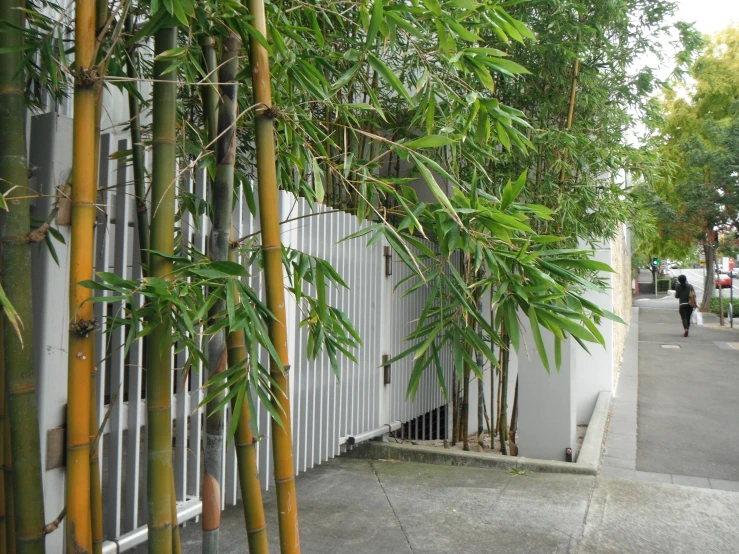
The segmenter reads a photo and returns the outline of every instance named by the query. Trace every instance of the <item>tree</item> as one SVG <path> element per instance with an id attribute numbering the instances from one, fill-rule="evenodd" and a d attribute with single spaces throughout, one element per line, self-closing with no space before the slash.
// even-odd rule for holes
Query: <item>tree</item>
<path id="1" fill-rule="evenodd" d="M 665 250 L 672 244 L 685 250 L 699 240 L 706 255 L 707 271 L 701 310 L 708 310 L 714 286 L 714 250 L 711 245 L 717 241 L 717 234 L 739 229 L 739 193 L 737 177 L 739 162 L 739 80 L 739 27 L 730 27 L 712 38 L 705 51 L 696 61 L 689 72 L 696 84 L 687 99 L 671 91 L 665 93 L 663 103 L 664 116 L 649 147 L 657 151 L 663 162 L 665 179 L 654 191 L 658 198 L 652 202 L 661 208 L 656 211 L 659 235 L 658 248 Z"/>

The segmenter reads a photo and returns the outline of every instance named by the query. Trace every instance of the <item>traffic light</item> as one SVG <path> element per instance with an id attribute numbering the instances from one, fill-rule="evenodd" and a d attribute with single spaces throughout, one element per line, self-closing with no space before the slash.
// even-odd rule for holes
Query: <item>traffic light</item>
<path id="1" fill-rule="evenodd" d="M 658 267 L 659 265 L 659 258 L 655 258 L 657 257 L 653 258 L 652 259 L 652 264 L 654 267 Z"/>

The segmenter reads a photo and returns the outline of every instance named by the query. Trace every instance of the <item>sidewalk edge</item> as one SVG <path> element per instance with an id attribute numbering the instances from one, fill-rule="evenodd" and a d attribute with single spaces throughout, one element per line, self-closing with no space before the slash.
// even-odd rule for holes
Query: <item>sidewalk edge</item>
<path id="1" fill-rule="evenodd" d="M 460 466 L 487 469 L 515 469 L 519 471 L 532 471 L 544 473 L 559 473 L 589 475 L 596 475 L 599 466 L 607 419 L 610 410 L 611 392 L 605 391 L 600 393 L 584 439 L 580 454 L 576 463 L 528 458 L 522 456 L 516 457 L 493 453 L 468 452 L 406 443 L 371 441 L 358 446 L 346 454 L 350 457 L 377 459 L 385 459 L 437 465 Z"/>

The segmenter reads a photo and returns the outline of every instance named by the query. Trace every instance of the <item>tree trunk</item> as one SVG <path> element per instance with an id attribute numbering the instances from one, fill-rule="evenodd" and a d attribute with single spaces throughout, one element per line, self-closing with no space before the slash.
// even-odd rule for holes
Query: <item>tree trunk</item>
<path id="1" fill-rule="evenodd" d="M 250 554 L 268 554 L 268 541 L 262 494 L 257 465 L 256 450 L 256 443 L 251 426 L 251 410 L 248 398 L 244 398 L 238 413 L 234 413 L 232 417 L 238 417 L 238 421 L 234 441 L 236 452 L 240 487 Z M 228 362 L 231 367 L 244 363 L 246 356 L 244 333 L 240 331 L 235 333 L 229 333 L 227 340 L 228 348 Z M 231 249 L 230 254 L 231 261 L 238 262 L 235 250 Z M 235 304 L 239 302 L 238 292 L 234 291 L 234 298 Z"/>
<path id="2" fill-rule="evenodd" d="M 171 402 L 172 384 L 171 347 L 171 330 L 169 322 L 165 320 L 151 332 L 146 350 L 148 468 L 147 475 L 148 524 L 149 533 L 148 548 L 149 554 L 168 554 L 173 552 L 173 529 L 175 517 L 172 507 L 172 481 L 173 477 L 172 458 Z M 154 65 L 153 108 L 153 124 L 152 214 L 150 244 L 152 250 L 172 255 L 174 248 L 174 240 L 176 137 L 175 131 L 177 111 L 176 72 L 166 72 L 170 62 L 166 60 L 155 60 Z M 157 31 L 155 38 L 155 56 L 176 47 L 177 30 L 172 27 L 165 27 Z M 153 254 L 150 257 L 150 276 L 167 279 L 172 271 L 172 261 Z"/>
<path id="3" fill-rule="evenodd" d="M 718 264 L 716 264 L 716 278 L 718 285 L 717 290 L 718 288 L 719 306 L 719 323 L 721 327 L 725 325 L 724 311 L 723 296 L 723 288 L 721 285 L 721 278 L 720 273 L 718 268 Z"/>
<path id="4" fill-rule="evenodd" d="M 706 261 L 706 274 L 704 282 L 704 292 L 700 307 L 700 312 L 710 312 L 710 304 L 715 286 L 713 282 L 714 260 L 714 253 L 711 245 L 708 241 L 704 241 L 703 245 Z"/>
<path id="5" fill-rule="evenodd" d="M 267 307 L 274 316 L 268 323 L 270 339 L 279 355 L 282 367 L 274 360 L 270 360 L 270 373 L 273 380 L 271 393 L 277 404 L 284 426 L 273 419 L 271 423 L 273 442 L 274 465 L 281 553 L 286 554 L 296 554 L 300 552 L 298 517 L 290 423 L 290 408 L 287 372 L 289 368 L 287 345 L 287 326 L 282 265 L 278 195 L 276 172 L 269 58 L 267 51 L 253 36 L 250 41 L 250 56 L 254 101 L 258 107 L 255 114 L 256 126 L 257 173 L 262 240 L 262 256 L 267 303 Z M 248 11 L 253 18 L 252 25 L 262 36 L 267 36 L 267 30 L 263 0 L 248 0 Z"/>

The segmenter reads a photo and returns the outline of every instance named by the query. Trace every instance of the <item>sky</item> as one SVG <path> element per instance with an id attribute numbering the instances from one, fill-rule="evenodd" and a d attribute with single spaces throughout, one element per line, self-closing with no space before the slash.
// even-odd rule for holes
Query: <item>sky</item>
<path id="1" fill-rule="evenodd" d="M 678 0 L 679 8 L 678 19 L 683 21 L 694 22 L 698 30 L 705 34 L 712 34 L 725 28 L 732 23 L 739 23 L 739 0 Z"/>

